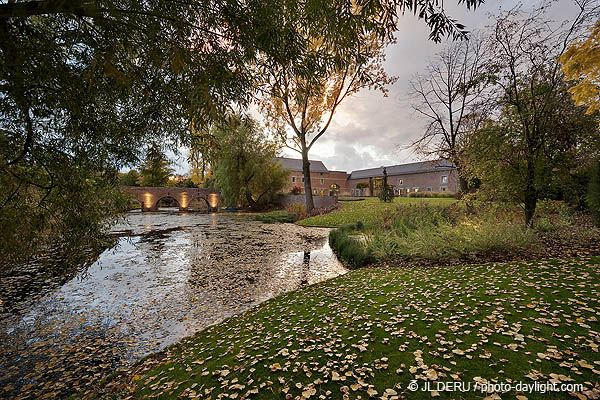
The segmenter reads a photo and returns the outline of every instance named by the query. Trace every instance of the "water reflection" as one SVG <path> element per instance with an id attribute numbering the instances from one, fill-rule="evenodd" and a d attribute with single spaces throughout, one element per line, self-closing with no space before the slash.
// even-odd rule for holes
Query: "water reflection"
<path id="1" fill-rule="evenodd" d="M 20 313 L 8 312 L 0 316 L 0 371 L 0 397 L 19 397 L 30 384 L 35 397 L 55 391 L 62 397 L 78 388 L 72 383 L 94 379 L 95 372 L 102 375 L 192 333 L 281 293 L 344 273 L 345 269 L 336 260 L 326 241 L 327 230 L 302 228 L 294 225 L 262 224 L 245 215 L 220 215 L 165 213 L 132 213 L 127 224 L 115 227 L 115 231 L 130 235 L 119 239 L 119 246 L 103 253 L 84 275 L 79 274 L 66 282 L 59 280 L 51 291 L 32 304 L 23 307 Z"/>
<path id="2" fill-rule="evenodd" d="M 310 262 L 310 251 L 304 251 L 304 254 L 302 266 L 302 279 L 300 283 L 301 286 L 305 286 L 308 285 L 308 276 L 307 278 Z"/>

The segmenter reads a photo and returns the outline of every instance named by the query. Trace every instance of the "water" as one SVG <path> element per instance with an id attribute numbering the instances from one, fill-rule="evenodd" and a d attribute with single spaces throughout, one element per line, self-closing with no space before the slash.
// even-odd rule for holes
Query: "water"
<path id="1" fill-rule="evenodd" d="M 128 365 L 139 358 L 281 293 L 342 274 L 347 272 L 331 252 L 326 239 L 328 231 L 324 229 L 304 228 L 289 224 L 263 224 L 246 215 L 213 215 L 161 212 L 157 213 L 130 213 L 127 222 L 113 229 L 121 235 L 117 247 L 106 251 L 86 270 L 67 277 L 55 276 L 43 280 L 36 294 L 17 302 L 5 297 L 0 305 L 0 397 L 39 397 L 43 395 L 63 397 L 86 387 L 111 371 Z"/>

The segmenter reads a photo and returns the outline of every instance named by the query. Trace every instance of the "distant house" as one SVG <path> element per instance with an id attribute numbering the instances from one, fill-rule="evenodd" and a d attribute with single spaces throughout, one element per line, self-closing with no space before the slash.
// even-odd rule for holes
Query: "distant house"
<path id="1" fill-rule="evenodd" d="M 350 193 L 346 188 L 346 183 L 348 175 L 345 171 L 329 171 L 321 161 L 314 160 L 310 160 L 311 180 L 313 195 L 327 196 L 338 195 L 349 195 Z M 290 176 L 288 185 L 285 191 L 289 192 L 294 186 L 299 187 L 304 193 L 304 179 L 302 165 L 302 159 L 297 159 L 281 157 L 276 158 L 283 168 L 290 171 Z"/>
<path id="2" fill-rule="evenodd" d="M 435 192 L 443 192 L 456 193 L 458 190 L 458 177 L 455 165 L 448 160 L 437 160 L 395 165 L 385 167 L 388 177 L 388 184 L 392 186 L 396 195 L 405 196 L 412 192 L 426 191 Z M 352 171 L 347 180 L 347 190 L 354 196 L 377 196 L 383 184 L 383 167 L 377 168 L 365 169 Z M 363 186 L 368 186 L 365 188 L 360 188 Z"/>
<path id="3" fill-rule="evenodd" d="M 456 193 L 458 189 L 458 177 L 456 168 L 452 162 L 440 160 L 385 166 L 388 177 L 388 184 L 393 188 L 396 195 L 405 196 L 412 192 L 426 191 Z M 383 185 L 383 166 L 375 168 L 358 170 L 353 171 L 349 174 L 344 171 L 331 171 L 326 168 L 322 161 L 310 160 L 312 190 L 314 195 L 330 196 L 335 195 L 370 196 L 377 196 Z M 290 191 L 296 185 L 304 193 L 304 179 L 302 171 L 302 160 L 282 157 L 277 159 L 283 168 L 290 171 L 290 178 L 286 191 Z"/>

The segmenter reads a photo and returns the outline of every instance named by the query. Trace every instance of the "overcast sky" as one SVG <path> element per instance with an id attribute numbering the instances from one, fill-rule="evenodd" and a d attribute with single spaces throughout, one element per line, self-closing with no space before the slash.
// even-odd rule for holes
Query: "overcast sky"
<path id="1" fill-rule="evenodd" d="M 385 65 L 387 73 L 398 77 L 398 81 L 390 87 L 389 97 L 383 97 L 382 93 L 365 90 L 350 98 L 345 99 L 338 109 L 328 130 L 311 149 L 310 159 L 322 160 L 328 169 L 345 171 L 411 162 L 423 160 L 421 156 L 403 148 L 422 133 L 426 122 L 412 110 L 407 96 L 409 79 L 416 73 L 421 72 L 432 57 L 443 48 L 444 42 L 437 44 L 428 40 L 429 28 L 410 13 L 401 17 L 397 37 L 397 43 L 388 47 L 386 51 L 387 59 Z M 488 0 L 474 11 L 467 11 L 466 7 L 458 5 L 456 0 L 448 0 L 444 2 L 448 14 L 462 23 L 471 31 L 483 29 L 490 24 L 489 16 L 514 7 L 517 0 Z M 572 0 L 560 0 L 555 2 L 550 13 L 552 18 L 561 20 L 573 13 L 575 9 Z M 187 166 L 180 156 L 178 172 L 187 172 Z M 283 150 L 284 155 L 299 159 L 299 154 L 291 150 Z M 538 3 L 537 0 L 526 0 L 522 2 L 528 7 Z"/>

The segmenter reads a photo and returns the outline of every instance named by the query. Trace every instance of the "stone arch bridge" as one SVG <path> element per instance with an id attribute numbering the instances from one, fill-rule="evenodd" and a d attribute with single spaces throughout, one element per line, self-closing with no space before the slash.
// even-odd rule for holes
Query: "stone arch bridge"
<path id="1" fill-rule="evenodd" d="M 187 211 L 191 202 L 195 200 L 200 200 L 206 202 L 208 212 L 216 211 L 220 200 L 220 191 L 215 189 L 199 188 L 169 187 L 147 187 L 121 186 L 120 189 L 141 203 L 141 208 L 143 212 L 148 211 L 157 211 L 158 207 L 158 202 L 162 199 L 170 197 L 176 200 L 180 211 Z"/>

